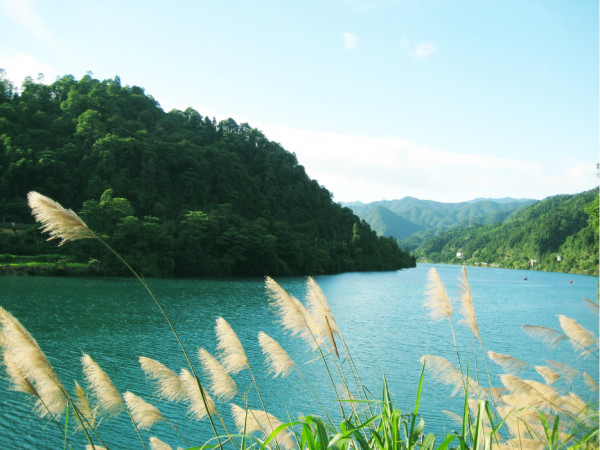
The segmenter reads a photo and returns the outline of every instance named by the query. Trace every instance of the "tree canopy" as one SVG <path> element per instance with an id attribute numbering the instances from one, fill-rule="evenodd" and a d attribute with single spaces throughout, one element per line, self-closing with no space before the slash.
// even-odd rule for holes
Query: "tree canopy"
<path id="1" fill-rule="evenodd" d="M 416 254 L 432 262 L 446 262 L 474 264 L 495 264 L 503 267 L 516 268 L 532 268 L 562 272 L 577 272 L 597 275 L 599 266 L 598 251 L 598 188 L 575 195 L 561 195 L 550 197 L 517 211 L 503 222 L 488 224 L 475 224 L 465 227 L 453 228 L 421 244 L 416 250 Z"/>
<path id="2" fill-rule="evenodd" d="M 68 74 L 47 85 L 26 79 L 18 92 L 0 71 L 0 212 L 4 221 L 32 222 L 26 202 L 27 191 L 35 190 L 78 212 L 90 227 L 102 235 L 145 275 L 165 276 L 314 274 L 362 270 L 392 270 L 415 265 L 414 257 L 399 248 L 394 239 L 379 237 L 349 209 L 334 202 L 330 192 L 309 177 L 294 155 L 246 123 L 238 124 L 232 119 L 219 121 L 202 116 L 194 109 L 163 111 L 158 102 L 138 86 L 123 86 L 118 78 L 97 81 L 90 73 L 78 80 Z M 32 232 L 1 236 L 7 251 L 24 254 L 53 251 Z M 99 247 L 89 248 L 90 243 L 75 243 L 60 249 L 81 260 L 97 253 L 102 273 L 112 274 L 120 272 L 118 264 Z"/>

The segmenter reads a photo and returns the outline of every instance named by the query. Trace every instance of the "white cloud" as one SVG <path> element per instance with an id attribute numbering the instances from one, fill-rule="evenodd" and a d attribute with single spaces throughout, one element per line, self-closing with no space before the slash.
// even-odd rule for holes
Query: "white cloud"
<path id="1" fill-rule="evenodd" d="M 416 58 L 423 58 L 427 57 L 431 55 L 437 51 L 437 47 L 433 43 L 429 42 L 421 42 L 414 46 L 409 52 L 410 55 Z"/>
<path id="2" fill-rule="evenodd" d="M 344 46 L 347 50 L 355 49 L 357 47 L 358 43 L 358 38 L 354 34 L 346 32 L 343 32 L 342 35 Z"/>
<path id="3" fill-rule="evenodd" d="M 0 13 L 24 28 L 44 44 L 56 50 L 64 52 L 64 50 L 53 32 L 47 28 L 39 14 L 35 10 L 29 0 L 0 0 Z"/>
<path id="4" fill-rule="evenodd" d="M 17 53 L 8 53 L 6 54 L 0 53 L 0 67 L 6 71 L 6 78 L 12 81 L 15 86 L 20 86 L 26 76 L 30 76 L 36 81 L 39 73 L 44 74 L 44 83 L 53 83 L 59 74 L 55 69 L 34 59 L 32 56 L 24 53 L 19 52 Z"/>
<path id="5" fill-rule="evenodd" d="M 494 157 L 481 154 L 453 153 L 433 149 L 395 138 L 375 138 L 306 131 L 276 126 L 253 124 L 263 131 L 268 138 L 278 142 L 286 149 L 296 153 L 299 163 L 305 167 L 308 174 L 333 193 L 336 201 L 370 201 L 401 198 L 408 195 L 423 199 L 450 202 L 464 201 L 479 197 L 499 198 L 509 196 L 517 198 L 526 197 L 540 199 L 552 195 L 581 192 L 591 188 L 597 183 L 595 164 L 574 160 L 550 161 L 525 161 Z"/>
<path id="6" fill-rule="evenodd" d="M 400 48 L 404 50 L 408 55 L 414 58 L 425 58 L 430 56 L 438 50 L 437 46 L 431 42 L 427 42 L 423 41 L 417 44 L 411 44 L 406 38 L 402 38 L 400 42 Z"/>

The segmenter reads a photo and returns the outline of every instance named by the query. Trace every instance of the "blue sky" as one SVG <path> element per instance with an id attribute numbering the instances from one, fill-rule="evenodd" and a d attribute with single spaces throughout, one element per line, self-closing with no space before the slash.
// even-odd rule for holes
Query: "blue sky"
<path id="1" fill-rule="evenodd" d="M 119 76 L 124 84 L 141 86 L 166 109 L 193 107 L 204 115 L 248 123 L 296 154 L 310 176 L 333 192 L 335 201 L 370 201 L 410 196 L 453 203 L 479 197 L 519 197 L 542 198 L 555 194 L 580 192 L 598 185 L 596 165 L 599 159 L 598 68 L 598 1 L 586 0 L 575 1 L 361 0 L 283 1 L 270 0 L 225 1 L 142 1 L 0 0 L 0 66 L 15 83 L 43 71 L 47 83 L 66 73 L 79 78 L 90 70 L 99 80 Z"/>

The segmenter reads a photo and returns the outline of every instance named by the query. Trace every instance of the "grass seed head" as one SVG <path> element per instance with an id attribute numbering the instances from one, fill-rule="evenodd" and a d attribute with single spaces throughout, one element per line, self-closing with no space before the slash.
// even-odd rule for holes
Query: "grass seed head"
<path id="1" fill-rule="evenodd" d="M 209 387 L 213 395 L 220 400 L 231 400 L 238 392 L 236 383 L 219 362 L 207 351 L 203 348 L 199 348 L 199 358 L 205 373 L 210 380 Z"/>
<path id="2" fill-rule="evenodd" d="M 188 410 L 189 414 L 196 420 L 202 420 L 207 414 L 207 406 L 209 414 L 216 414 L 217 412 L 215 403 L 210 397 L 208 393 L 204 389 L 204 397 L 206 401 L 206 407 L 205 405 L 198 381 L 187 369 L 182 369 L 180 373 L 180 377 L 185 394 L 185 400 L 189 403 Z"/>
<path id="3" fill-rule="evenodd" d="M 280 376 L 283 378 L 290 374 L 295 366 L 295 364 L 287 352 L 283 349 L 279 343 L 265 333 L 261 331 L 258 335 L 259 344 L 265 356 L 269 369 L 269 373 L 272 373 L 274 378 Z"/>
<path id="4" fill-rule="evenodd" d="M 310 313 L 299 300 L 291 296 L 277 283 L 272 278 L 267 277 L 265 282 L 271 301 L 271 306 L 273 307 L 281 325 L 293 335 L 299 335 L 314 351 L 323 343 L 323 338 L 319 327 Z"/>
<path id="5" fill-rule="evenodd" d="M 37 397 L 35 412 L 42 417 L 49 414 L 55 417 L 60 416 L 67 407 L 68 401 L 65 390 L 48 360 L 36 341 L 17 319 L 0 306 L 0 343 L 3 354 L 3 358 L 14 386 L 23 392 L 27 392 Z"/>
<path id="6" fill-rule="evenodd" d="M 553 370 L 546 366 L 535 366 L 535 371 L 543 377 L 546 384 L 551 385 L 558 379 L 560 378 L 560 374 L 559 374 Z"/>
<path id="7" fill-rule="evenodd" d="M 31 395 L 37 399 L 39 399 L 39 395 L 33 385 L 26 377 L 21 369 L 15 361 L 10 353 L 4 351 L 3 360 L 5 370 L 11 383 L 10 389 L 16 391 Z"/>
<path id="8" fill-rule="evenodd" d="M 148 430 L 156 423 L 164 419 L 158 408 L 157 408 L 131 392 L 127 391 L 123 395 L 126 404 L 131 413 L 133 418 L 140 430 Z"/>
<path id="9" fill-rule="evenodd" d="M 142 369 L 145 373 L 147 377 L 155 381 L 158 386 L 155 392 L 159 397 L 169 401 L 179 401 L 184 398 L 184 390 L 180 379 L 178 375 L 163 364 L 153 359 L 141 356 L 139 360 Z"/>
<path id="10" fill-rule="evenodd" d="M 42 230 L 51 236 L 47 240 L 56 239 L 60 239 L 59 247 L 67 242 L 79 239 L 95 238 L 96 236 L 80 217 L 72 210 L 63 208 L 60 204 L 49 198 L 32 190 L 28 195 L 28 203 L 36 220 L 42 224 Z"/>
<path id="11" fill-rule="evenodd" d="M 470 286 L 467 275 L 466 268 L 463 266 L 461 271 L 462 275 L 460 287 L 461 311 L 463 316 L 464 322 L 472 331 L 481 343 L 481 338 L 476 318 L 473 302 Z"/>
<path id="12" fill-rule="evenodd" d="M 225 319 L 219 316 L 216 321 L 215 331 L 217 338 L 217 348 L 221 351 L 220 358 L 223 366 L 228 373 L 237 373 L 249 367 L 249 364 L 243 347 L 237 335 L 233 329 Z"/>
<path id="13" fill-rule="evenodd" d="M 597 391 L 599 390 L 599 386 L 597 381 L 593 379 L 590 375 L 584 372 L 583 375 L 584 381 L 586 385 L 590 391 Z"/>
<path id="14" fill-rule="evenodd" d="M 489 351 L 488 355 L 492 361 L 501 366 L 503 370 L 512 374 L 517 374 L 521 370 L 529 364 L 517 358 L 512 356 Z"/>
<path id="15" fill-rule="evenodd" d="M 121 412 L 123 405 L 123 399 L 121 395 L 114 385 L 111 379 L 104 371 L 89 355 L 84 353 L 81 359 L 83 368 L 84 375 L 91 391 L 96 399 L 99 407 L 105 413 L 109 415 L 116 415 Z"/>
<path id="16" fill-rule="evenodd" d="M 231 410 L 236 426 L 241 433 L 244 432 L 244 426 L 247 434 L 253 433 L 258 431 L 262 433 L 265 439 L 269 437 L 273 430 L 282 425 L 282 422 L 272 415 L 264 411 L 251 409 L 246 410 L 232 403 Z M 291 434 L 287 428 L 284 428 L 276 435 L 274 439 L 281 448 L 288 449 L 296 448 L 295 442 Z"/>
<path id="17" fill-rule="evenodd" d="M 561 327 L 566 335 L 567 335 L 575 351 L 579 353 L 585 358 L 596 351 L 597 353 L 598 345 L 598 340 L 594 334 L 580 325 L 577 321 L 563 315 L 558 315 Z"/>
<path id="18" fill-rule="evenodd" d="M 433 319 L 440 320 L 446 319 L 451 320 L 452 314 L 452 306 L 449 297 L 436 269 L 432 267 L 429 272 L 429 280 L 427 286 L 427 295 L 425 303 L 425 307 L 429 310 L 430 315 Z"/>
<path id="19" fill-rule="evenodd" d="M 549 360 L 545 360 L 551 368 L 562 377 L 563 381 L 567 384 L 571 384 L 574 378 L 579 377 L 580 373 L 577 369 L 562 363 Z"/>
<path id="20" fill-rule="evenodd" d="M 312 315 L 322 328 L 326 327 L 330 329 L 328 333 L 339 334 L 339 330 L 325 296 L 320 287 L 313 278 L 309 276 L 307 279 L 307 298 L 308 308 Z"/>
<path id="21" fill-rule="evenodd" d="M 97 411 L 96 408 L 92 408 L 86 395 L 83 389 L 77 381 L 75 381 L 75 392 L 76 396 L 75 401 L 77 407 L 82 414 L 85 420 L 92 428 L 96 428 L 96 415 Z M 79 423 L 77 427 L 82 427 Z"/>
<path id="22" fill-rule="evenodd" d="M 155 437 L 150 437 L 149 441 L 151 450 L 172 450 L 172 447 L 159 439 Z"/>

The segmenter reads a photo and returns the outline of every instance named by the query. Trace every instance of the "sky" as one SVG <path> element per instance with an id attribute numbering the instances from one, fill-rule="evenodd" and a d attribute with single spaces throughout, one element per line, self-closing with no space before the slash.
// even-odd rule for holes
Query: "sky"
<path id="1" fill-rule="evenodd" d="M 295 154 L 310 176 L 328 189 L 337 202 L 390 200 L 408 196 L 444 202 L 457 202 L 480 198 L 544 198 L 552 195 L 578 193 L 598 186 L 599 138 L 599 14 L 597 1 L 525 0 L 301 0 L 144 1 L 0 0 L 0 66 L 17 86 L 27 75 L 37 79 L 40 72 L 47 83 L 69 73 L 78 79 L 90 71 L 97 80 L 119 76 L 123 84 L 141 86 L 167 110 L 192 107 L 205 116 L 247 123 Z"/>

